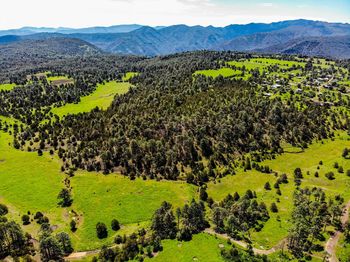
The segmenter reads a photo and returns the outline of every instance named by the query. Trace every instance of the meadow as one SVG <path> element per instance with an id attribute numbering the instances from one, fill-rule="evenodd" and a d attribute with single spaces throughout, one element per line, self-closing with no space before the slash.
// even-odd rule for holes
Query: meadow
<path id="1" fill-rule="evenodd" d="M 176 207 L 182 206 L 194 197 L 196 192 L 194 187 L 184 182 L 157 181 L 151 180 L 144 181 L 140 178 L 132 181 L 130 179 L 117 174 L 113 174 L 106 176 L 96 173 L 78 172 L 71 180 L 71 184 L 73 188 L 73 198 L 74 200 L 72 208 L 82 216 L 83 222 L 74 234 L 75 246 L 77 250 L 87 250 L 100 247 L 102 243 L 111 243 L 115 235 L 126 233 L 130 234 L 138 228 L 148 225 L 155 210 L 160 207 L 162 201 L 167 201 L 171 203 Z M 96 233 L 95 226 L 97 222 L 103 222 L 110 228 L 111 220 L 115 218 L 121 223 L 122 227 L 121 232 L 114 232 L 110 229 L 108 238 L 102 241 L 97 238 Z"/>
<path id="2" fill-rule="evenodd" d="M 169 262 L 186 261 L 194 261 L 217 262 L 224 261 L 220 254 L 220 250 L 228 246 L 226 241 L 205 233 L 199 233 L 201 234 L 194 235 L 192 240 L 188 242 L 184 242 L 173 240 L 166 240 L 162 242 L 164 250 L 151 259 L 146 259 L 146 261 L 158 261 L 160 262 L 165 261 Z"/>
<path id="3" fill-rule="evenodd" d="M 296 148 L 286 147 L 284 153 L 271 160 L 267 160 L 261 163 L 261 165 L 267 165 L 280 175 L 284 173 L 288 176 L 289 183 L 281 185 L 282 196 L 277 195 L 275 189 L 265 191 L 264 186 L 266 182 L 270 182 L 272 187 L 277 178 L 272 174 L 266 174 L 260 173 L 254 170 L 248 171 L 239 170 L 236 175 L 231 175 L 223 178 L 219 181 L 209 183 L 208 188 L 208 193 L 215 201 L 221 201 L 228 193 L 233 194 L 237 191 L 241 196 L 248 189 L 256 191 L 259 201 L 265 202 L 268 208 L 274 201 L 277 205 L 279 212 L 275 213 L 270 212 L 271 217 L 260 232 L 252 232 L 251 236 L 255 247 L 262 249 L 268 249 L 276 245 L 288 234 L 288 230 L 290 226 L 289 218 L 293 207 L 293 193 L 295 189 L 293 178 L 293 172 L 297 167 L 301 168 L 304 175 L 301 186 L 304 187 L 319 187 L 323 189 L 328 196 L 333 197 L 338 194 L 345 198 L 345 202 L 350 200 L 350 193 L 348 189 L 350 185 L 350 177 L 347 177 L 345 173 L 338 173 L 333 166 L 336 161 L 345 171 L 350 169 L 350 160 L 342 158 L 342 152 L 345 147 L 349 146 L 350 142 L 350 137 L 345 133 L 338 133 L 333 141 L 329 139 L 319 142 L 315 142 L 304 151 Z M 327 179 L 324 174 L 332 170 L 335 174 L 335 179 L 331 180 Z M 314 177 L 317 170 L 320 177 Z M 322 161 L 322 166 L 318 163 Z"/>
<path id="4" fill-rule="evenodd" d="M 88 112 L 97 107 L 103 110 L 107 109 L 110 105 L 114 99 L 115 95 L 125 94 L 129 89 L 131 85 L 126 82 L 122 83 L 116 82 L 108 82 L 103 84 L 99 84 L 94 92 L 90 95 L 81 98 L 80 102 L 76 104 L 72 103 L 73 104 L 67 104 L 61 107 L 56 108 L 52 108 L 51 112 L 56 115 L 60 117 L 70 114 L 76 114 L 86 112 Z"/>
<path id="5" fill-rule="evenodd" d="M 0 84 L 0 91 L 9 91 L 13 89 L 16 85 L 14 84 Z"/>
<path id="6" fill-rule="evenodd" d="M 182 182 L 156 181 L 152 180 L 144 181 L 138 178 L 134 181 L 117 174 L 106 176 L 97 173 L 79 172 L 70 180 L 73 188 L 73 205 L 68 208 L 59 208 L 57 196 L 63 185 L 65 174 L 60 172 L 60 162 L 55 156 L 51 156 L 47 153 L 40 157 L 35 153 L 24 152 L 11 147 L 12 137 L 6 133 L 0 132 L 0 196 L 1 202 L 9 206 L 11 218 L 19 222 L 22 215 L 29 213 L 34 215 L 38 210 L 48 216 L 52 225 L 57 227 L 57 231 L 64 231 L 69 232 L 69 222 L 76 217 L 75 213 L 79 214 L 78 231 L 70 233 L 76 250 L 86 250 L 99 248 L 104 243 L 111 243 L 116 234 L 132 233 L 136 229 L 146 225 L 150 222 L 153 213 L 164 200 L 173 203 L 175 207 L 183 205 L 197 195 L 193 186 Z M 96 235 L 95 226 L 97 222 L 104 222 L 108 227 L 113 218 L 118 219 L 122 225 L 121 232 L 110 231 L 109 239 L 99 240 Z M 33 222 L 29 225 L 23 228 L 36 237 L 40 226 Z"/>

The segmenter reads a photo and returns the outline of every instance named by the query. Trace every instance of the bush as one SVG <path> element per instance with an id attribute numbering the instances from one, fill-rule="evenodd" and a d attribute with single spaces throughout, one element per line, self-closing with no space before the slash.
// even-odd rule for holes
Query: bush
<path id="1" fill-rule="evenodd" d="M 118 235 L 117 235 L 114 240 L 114 243 L 119 245 L 120 244 L 124 241 L 123 240 L 122 236 Z"/>
<path id="2" fill-rule="evenodd" d="M 335 176 L 333 172 L 329 172 L 324 175 L 330 180 L 334 180 L 335 178 Z"/>
<path id="3" fill-rule="evenodd" d="M 75 232 L 77 229 L 76 225 L 76 221 L 75 220 L 71 220 L 70 224 L 70 228 L 72 232 Z"/>
<path id="4" fill-rule="evenodd" d="M 100 239 L 106 238 L 108 235 L 108 233 L 106 225 L 104 223 L 98 222 L 96 225 L 96 229 L 97 237 Z"/>
<path id="5" fill-rule="evenodd" d="M 7 214 L 8 213 L 8 209 L 6 205 L 0 203 L 0 216 L 3 216 Z"/>
<path id="6" fill-rule="evenodd" d="M 120 229 L 120 225 L 118 220 L 114 219 L 113 219 L 111 223 L 111 226 L 112 230 L 117 231 Z"/>
<path id="7" fill-rule="evenodd" d="M 30 217 L 27 215 L 23 215 L 21 219 L 22 219 L 23 225 L 27 225 L 30 224 Z"/>
<path id="8" fill-rule="evenodd" d="M 272 202 L 274 203 L 272 203 L 270 208 L 271 212 L 276 213 L 278 212 L 278 208 L 276 204 L 277 203 Z"/>
<path id="9" fill-rule="evenodd" d="M 349 168 L 346 172 L 347 176 L 349 176 L 350 178 L 350 170 Z"/>
<path id="10" fill-rule="evenodd" d="M 339 166 L 338 171 L 340 173 L 344 173 L 344 170 L 342 166 Z"/>
<path id="11" fill-rule="evenodd" d="M 264 186 L 264 189 L 267 190 L 271 190 L 271 186 L 269 182 L 266 182 Z"/>

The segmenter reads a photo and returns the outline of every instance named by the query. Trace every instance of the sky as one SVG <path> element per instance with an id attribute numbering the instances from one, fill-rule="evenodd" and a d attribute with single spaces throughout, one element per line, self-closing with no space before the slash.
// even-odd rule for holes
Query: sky
<path id="1" fill-rule="evenodd" d="M 244 24 L 252 22 L 271 22 L 296 19 L 306 19 L 336 22 L 350 23 L 350 0 L 267 0 L 263 1 L 255 0 L 245 0 L 241 1 L 235 0 L 1 0 L 0 11 L 0 29 L 11 29 L 25 26 L 48 27 L 65 27 L 78 28 L 94 26 L 106 26 L 122 24 L 138 24 L 154 26 L 164 26 L 177 24 L 225 26 L 231 24 Z"/>

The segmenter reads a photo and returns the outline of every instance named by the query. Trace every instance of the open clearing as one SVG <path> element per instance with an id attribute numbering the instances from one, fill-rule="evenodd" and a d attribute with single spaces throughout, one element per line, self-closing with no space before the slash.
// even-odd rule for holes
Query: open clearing
<path id="1" fill-rule="evenodd" d="M 0 91 L 9 91 L 13 89 L 16 85 L 17 84 L 0 84 Z"/>
<path id="2" fill-rule="evenodd" d="M 57 195 L 63 185 L 64 174 L 60 172 L 60 161 L 46 153 L 40 157 L 35 153 L 23 152 L 8 145 L 13 142 L 11 136 L 1 131 L 0 136 L 0 154 L 1 158 L 0 167 L 0 201 L 10 206 L 10 216 L 19 222 L 22 215 L 30 211 L 31 215 L 39 210 L 49 217 L 51 224 L 58 227 L 57 231 L 63 231 L 70 232 L 69 223 L 74 216 L 74 212 L 78 213 L 81 224 L 75 233 L 71 233 L 73 242 L 76 250 L 87 250 L 101 247 L 102 243 L 111 243 L 115 234 L 110 230 L 110 237 L 104 240 L 100 240 L 96 237 L 95 226 L 97 222 L 105 222 L 109 227 L 112 218 L 118 219 L 123 226 L 118 234 L 130 233 L 149 222 L 153 213 L 165 199 L 177 206 L 181 206 L 195 196 L 195 188 L 185 183 L 164 181 L 164 182 L 136 180 L 132 181 L 120 175 L 103 176 L 102 174 L 79 172 L 72 180 L 74 202 L 72 207 L 64 209 L 57 206 Z M 24 227 L 25 231 L 31 232 L 35 238 L 40 227 L 33 221 L 30 225 Z"/>
<path id="3" fill-rule="evenodd" d="M 226 240 L 215 238 L 215 237 L 205 233 L 199 233 L 201 234 L 194 235 L 192 240 L 188 242 L 184 242 L 173 240 L 166 240 L 162 242 L 164 250 L 151 259 L 146 259 L 146 261 L 165 261 L 169 262 L 186 261 L 202 261 L 209 262 L 224 261 L 220 254 L 221 249 L 227 246 Z"/>
<path id="4" fill-rule="evenodd" d="M 111 219 L 116 218 L 124 226 L 128 225 L 135 230 L 139 225 L 143 226 L 151 221 L 152 216 L 155 210 L 160 206 L 163 201 L 167 201 L 171 203 L 176 207 L 182 206 L 193 197 L 195 196 L 195 188 L 192 186 L 183 182 L 159 181 L 150 180 L 144 181 L 138 178 L 134 181 L 120 175 L 111 174 L 106 176 L 96 173 L 78 172 L 71 180 L 74 201 L 72 209 L 83 215 L 84 222 L 75 233 L 76 244 L 75 246 L 77 250 L 87 250 L 100 247 L 102 242 L 110 244 L 116 234 L 121 234 L 124 232 L 114 232 L 110 229 L 108 238 L 102 241 L 97 239 L 95 228 L 96 222 L 103 222 L 110 228 Z M 130 229 L 128 233 L 133 233 Z"/>
<path id="5" fill-rule="evenodd" d="M 96 89 L 92 94 L 88 96 L 82 97 L 80 102 L 76 104 L 67 104 L 61 107 L 51 109 L 52 113 L 62 117 L 69 114 L 76 114 L 80 113 L 89 112 L 93 109 L 97 107 L 103 110 L 107 109 L 113 101 L 115 95 L 127 93 L 131 85 L 128 83 L 109 82 L 104 84 L 99 84 Z"/>
<path id="6" fill-rule="evenodd" d="M 285 153 L 276 157 L 276 159 L 264 161 L 260 164 L 269 166 L 280 175 L 286 173 L 288 177 L 289 183 L 281 185 L 282 196 L 277 195 L 275 188 L 270 191 L 264 189 L 264 184 L 269 181 L 272 187 L 277 178 L 272 174 L 263 174 L 256 171 L 240 171 L 235 175 L 222 178 L 220 182 L 212 183 L 208 184 L 208 194 L 217 201 L 221 201 L 227 194 L 237 192 L 242 195 L 247 189 L 255 190 L 257 194 L 259 202 L 264 201 L 268 207 L 274 202 L 278 205 L 279 212 L 275 213 L 269 212 L 271 217 L 260 232 L 252 232 L 251 236 L 255 247 L 263 249 L 268 249 L 274 246 L 286 236 L 290 227 L 289 220 L 293 205 L 293 193 L 295 188 L 293 178 L 293 172 L 295 168 L 300 167 L 304 176 L 301 187 L 320 187 L 325 190 L 327 196 L 334 196 L 340 193 L 346 200 L 350 200 L 350 193 L 348 189 L 350 185 L 350 177 L 347 177 L 345 173 L 340 174 L 333 166 L 336 161 L 345 170 L 350 169 L 350 161 L 341 157 L 344 148 L 349 146 L 349 136 L 344 133 L 340 133 L 333 142 L 329 139 L 322 142 L 316 142 L 303 152 Z M 334 171 L 336 180 L 328 180 L 324 174 L 329 171 Z M 317 170 L 319 174 L 319 178 L 313 175 Z M 324 165 L 318 165 L 322 159 Z M 309 170 L 310 175 L 306 175 Z"/>

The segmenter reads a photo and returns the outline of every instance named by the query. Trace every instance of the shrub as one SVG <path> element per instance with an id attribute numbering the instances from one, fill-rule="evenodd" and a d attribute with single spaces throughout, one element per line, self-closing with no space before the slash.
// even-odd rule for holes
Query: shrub
<path id="1" fill-rule="evenodd" d="M 8 213 L 8 209 L 6 205 L 0 203 L 0 216 L 3 216 L 7 214 Z"/>
<path id="2" fill-rule="evenodd" d="M 23 225 L 27 225 L 30 224 L 30 217 L 29 216 L 25 214 L 26 215 L 23 215 L 21 219 L 22 219 Z"/>
<path id="3" fill-rule="evenodd" d="M 333 172 L 329 172 L 324 175 L 330 180 L 334 180 L 335 178 L 335 176 Z"/>
<path id="4" fill-rule="evenodd" d="M 276 213 L 278 212 L 278 208 L 276 204 L 277 203 L 272 202 L 274 203 L 272 203 L 270 208 L 271 212 Z"/>
<path id="5" fill-rule="evenodd" d="M 76 225 L 76 221 L 75 220 L 71 220 L 70 224 L 70 228 L 72 232 L 75 232 L 77 229 Z"/>
<path id="6" fill-rule="evenodd" d="M 108 233 L 106 225 L 104 223 L 98 222 L 96 225 L 96 229 L 97 237 L 100 239 L 106 238 L 108 235 Z"/>
<path id="7" fill-rule="evenodd" d="M 120 229 L 120 225 L 118 220 L 114 219 L 113 219 L 111 223 L 111 226 L 112 230 L 117 231 Z"/>

